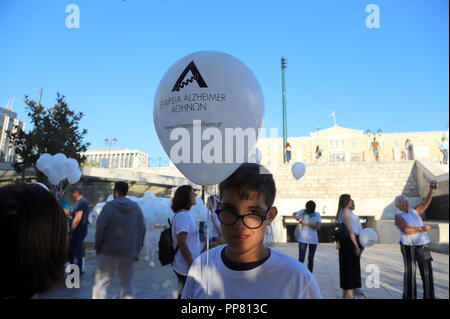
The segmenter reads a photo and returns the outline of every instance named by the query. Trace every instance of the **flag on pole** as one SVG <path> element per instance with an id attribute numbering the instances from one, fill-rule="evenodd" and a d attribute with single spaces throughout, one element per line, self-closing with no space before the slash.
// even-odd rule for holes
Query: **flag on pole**
<path id="1" fill-rule="evenodd" d="M 336 126 L 336 114 L 334 109 L 330 114 L 329 117 L 332 117 L 334 122 L 334 126 Z"/>

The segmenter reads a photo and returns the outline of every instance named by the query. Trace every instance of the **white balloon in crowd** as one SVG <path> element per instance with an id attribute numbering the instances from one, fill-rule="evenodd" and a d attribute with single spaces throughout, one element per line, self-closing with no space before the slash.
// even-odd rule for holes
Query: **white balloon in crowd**
<path id="1" fill-rule="evenodd" d="M 297 162 L 293 164 L 291 169 L 293 177 L 297 180 L 303 177 L 306 171 L 306 168 L 304 164 L 300 162 Z"/>
<path id="2" fill-rule="evenodd" d="M 144 196 L 140 198 L 133 196 L 127 196 L 127 198 L 137 203 L 140 207 L 143 213 L 147 227 L 157 225 L 161 225 L 168 226 L 168 220 L 172 220 L 174 214 L 171 208 L 172 198 L 156 197 L 153 193 L 149 192 L 144 194 Z M 198 198 L 196 200 L 196 205 L 192 206 L 190 211 L 198 223 L 199 222 L 205 222 L 207 218 L 207 209 L 202 199 Z M 114 199 L 112 194 L 107 197 L 107 202 L 101 202 L 97 204 L 91 213 L 97 216 L 93 217 L 90 217 L 90 222 L 94 221 L 90 224 L 96 224 L 94 223 L 106 203 Z"/>
<path id="3" fill-rule="evenodd" d="M 374 245 L 377 241 L 378 237 L 376 231 L 370 228 L 366 228 L 362 230 L 359 235 L 359 240 L 362 246 L 366 248 Z"/>
<path id="4" fill-rule="evenodd" d="M 67 178 L 69 184 L 75 184 L 80 180 L 81 176 L 81 171 L 78 166 L 78 162 L 74 159 L 70 158 L 67 158 L 64 154 L 60 153 L 53 155 L 53 156 L 47 153 L 43 153 L 39 158 L 36 163 L 36 168 L 40 171 L 47 177 L 49 182 L 53 185 L 57 185 L 63 180 Z"/>

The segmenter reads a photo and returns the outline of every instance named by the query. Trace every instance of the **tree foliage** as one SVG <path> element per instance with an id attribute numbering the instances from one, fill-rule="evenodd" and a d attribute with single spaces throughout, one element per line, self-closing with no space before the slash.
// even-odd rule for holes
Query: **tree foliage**
<path id="1" fill-rule="evenodd" d="M 23 131 L 20 127 L 16 126 L 13 131 L 7 133 L 16 155 L 13 165 L 17 173 L 24 175 L 24 170 L 28 167 L 34 166 L 40 155 L 46 153 L 53 155 L 58 153 L 62 153 L 69 157 L 76 159 L 80 165 L 85 161 L 86 157 L 80 154 L 86 151 L 90 143 L 84 143 L 83 139 L 87 133 L 87 129 L 80 129 L 79 122 L 84 116 L 83 112 L 77 113 L 69 108 L 64 96 L 57 93 L 56 102 L 53 106 L 46 108 L 25 96 L 25 102 L 27 106 L 28 113 L 27 114 L 31 121 L 33 128 L 27 133 Z"/>

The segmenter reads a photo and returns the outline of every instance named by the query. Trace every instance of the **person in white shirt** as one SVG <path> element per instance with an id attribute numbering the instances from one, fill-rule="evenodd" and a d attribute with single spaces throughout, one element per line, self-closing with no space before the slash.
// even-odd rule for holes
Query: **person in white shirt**
<path id="1" fill-rule="evenodd" d="M 313 270 L 314 257 L 317 246 L 319 242 L 318 237 L 318 231 L 320 228 L 321 222 L 320 213 L 315 212 L 316 205 L 314 201 L 307 201 L 305 208 L 293 214 L 299 222 L 299 235 L 298 239 L 299 245 L 299 261 L 304 263 L 305 258 L 307 249 L 309 248 L 308 261 L 308 268 L 312 274 Z"/>
<path id="2" fill-rule="evenodd" d="M 273 206 L 276 191 L 273 176 L 268 172 L 262 175 L 260 170 L 266 170 L 263 166 L 253 163 L 244 163 L 234 173 L 219 185 L 221 202 L 217 210 L 221 225 L 222 233 L 226 243 L 200 255 L 191 266 L 182 296 L 183 299 L 205 299 L 210 298 L 235 299 L 321 298 L 320 290 L 313 276 L 304 265 L 293 258 L 264 245 L 265 230 L 277 215 L 277 208 Z"/>
<path id="3" fill-rule="evenodd" d="M 397 212 L 395 216 L 395 224 L 400 231 L 400 244 L 404 262 L 404 280 L 403 299 L 417 299 L 416 278 L 416 261 L 418 265 L 423 283 L 424 292 L 423 299 L 435 299 L 434 288 L 434 284 L 432 266 L 432 260 L 430 250 L 428 246 L 430 239 L 428 232 L 432 227 L 424 224 L 420 215 L 424 213 L 430 204 L 432 199 L 432 192 L 436 187 L 436 183 L 434 180 L 430 185 L 429 191 L 424 202 L 418 205 L 414 209 L 409 206 L 408 199 L 404 196 L 397 196 L 394 203 L 397 208 Z"/>
<path id="4" fill-rule="evenodd" d="M 175 215 L 172 220 L 172 237 L 174 248 L 176 252 L 174 259 L 172 263 L 172 268 L 178 279 L 178 298 L 180 298 L 187 276 L 190 267 L 193 261 L 200 253 L 200 242 L 196 222 L 190 211 L 191 207 L 196 204 L 195 197 L 195 193 L 193 189 L 190 185 L 183 185 L 178 188 L 175 193 L 173 198 L 171 207 Z"/>

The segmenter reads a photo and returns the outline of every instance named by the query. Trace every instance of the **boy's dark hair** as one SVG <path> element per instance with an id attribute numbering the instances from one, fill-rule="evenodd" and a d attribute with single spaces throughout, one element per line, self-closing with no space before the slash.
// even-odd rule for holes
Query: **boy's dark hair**
<path id="1" fill-rule="evenodd" d="M 220 198 L 222 198 L 225 190 L 232 189 L 236 191 L 241 199 L 247 199 L 252 191 L 255 191 L 259 197 L 262 193 L 264 196 L 265 202 L 268 208 L 272 207 L 276 194 L 276 188 L 273 176 L 264 166 L 254 163 L 244 163 L 230 176 L 225 180 L 219 184 L 219 188 Z"/>
<path id="2" fill-rule="evenodd" d="M 305 207 L 306 209 L 305 208 L 305 213 L 310 214 L 314 213 L 316 208 L 316 206 L 315 202 L 311 200 L 307 202 Z"/>
<path id="3" fill-rule="evenodd" d="M 171 209 L 172 209 L 174 213 L 176 213 L 183 209 L 186 210 L 190 210 L 192 206 L 191 198 L 193 190 L 192 186 L 190 185 L 185 185 L 178 187 L 177 190 L 176 189 L 172 202 Z"/>
<path id="4" fill-rule="evenodd" d="M 65 213 L 52 193 L 38 185 L 28 184 L 16 184 L 0 187 L 0 249 L 2 256 L 0 260 L 0 299 L 7 298 L 16 298 L 20 299 L 29 298 L 36 294 L 51 289 L 64 278 L 64 264 L 66 259 L 68 234 Z"/>
<path id="5" fill-rule="evenodd" d="M 118 181 L 120 182 L 116 182 L 113 190 L 118 192 L 120 196 L 126 196 L 129 188 L 127 183 L 122 181 Z"/>

